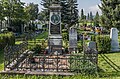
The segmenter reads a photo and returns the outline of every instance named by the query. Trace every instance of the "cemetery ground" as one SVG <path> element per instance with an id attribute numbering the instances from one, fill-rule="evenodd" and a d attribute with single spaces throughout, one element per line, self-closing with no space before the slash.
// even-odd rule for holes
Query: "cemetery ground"
<path id="1" fill-rule="evenodd" d="M 98 74 L 97 76 L 89 75 L 88 76 L 80 74 L 81 75 L 69 76 L 63 76 L 65 77 L 61 76 L 27 76 L 27 77 L 24 75 L 15 75 L 17 76 L 12 75 L 8 76 L 9 75 L 0 75 L 0 78 L 3 79 L 26 79 L 24 78 L 29 79 L 62 79 L 60 78 L 67 79 L 120 79 L 120 64 L 119 60 L 120 52 L 118 52 L 114 53 L 100 54 L 99 53 L 98 60 Z M 4 56 L 3 51 L 0 51 L 0 70 L 1 72 L 4 68 Z M 44 38 L 47 38 L 47 32 L 46 32 L 42 34 L 41 34 L 36 37 L 38 41 L 39 40 L 44 40 Z M 29 40 L 29 42 L 32 43 L 30 44 L 34 46 L 34 38 L 33 40 Z M 21 42 L 21 41 L 17 41 L 16 44 L 22 43 Z M 29 45 L 28 47 L 30 47 Z"/>

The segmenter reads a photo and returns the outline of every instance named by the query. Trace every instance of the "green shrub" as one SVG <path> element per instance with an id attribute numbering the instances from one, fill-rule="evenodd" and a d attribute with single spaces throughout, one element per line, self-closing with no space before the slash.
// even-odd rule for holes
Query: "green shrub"
<path id="1" fill-rule="evenodd" d="M 92 61 L 85 59 L 87 58 L 83 58 L 82 54 L 81 56 L 79 55 L 77 56 L 70 56 L 70 58 L 69 62 L 71 65 L 71 69 L 76 72 L 81 73 L 85 75 L 93 75 L 94 74 L 95 75 L 97 71 L 96 67 L 97 68 L 93 63 L 90 62 Z"/>
<path id="2" fill-rule="evenodd" d="M 32 47 L 32 51 L 35 51 L 35 54 L 39 54 L 41 51 L 42 50 L 41 45 L 39 45 L 37 44 L 33 49 Z"/>
<path id="3" fill-rule="evenodd" d="M 0 49 L 3 49 L 7 44 L 10 45 L 14 45 L 15 43 L 15 37 L 13 33 L 11 32 L 7 33 L 0 34 Z"/>
<path id="4" fill-rule="evenodd" d="M 99 52 L 109 52 L 111 48 L 111 41 L 109 36 L 103 36 L 100 35 L 95 37 L 96 39 L 95 40 L 97 44 L 97 48 Z"/>
<path id="5" fill-rule="evenodd" d="M 68 42 L 69 35 L 68 37 L 68 33 L 62 33 L 62 36 L 63 40 L 67 40 Z"/>
<path id="6" fill-rule="evenodd" d="M 91 41 L 96 41 L 96 37 L 95 39 L 96 35 L 91 35 Z"/>

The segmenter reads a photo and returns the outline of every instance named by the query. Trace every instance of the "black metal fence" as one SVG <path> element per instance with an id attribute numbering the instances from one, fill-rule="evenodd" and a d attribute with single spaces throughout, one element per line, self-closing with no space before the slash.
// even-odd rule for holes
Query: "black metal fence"
<path id="1" fill-rule="evenodd" d="M 84 73 L 82 72 L 87 73 L 95 73 L 93 72 L 97 71 L 97 57 L 98 59 L 97 51 L 95 50 L 89 50 L 89 48 L 83 48 L 85 49 L 84 53 L 74 54 L 62 54 L 64 55 L 53 54 L 49 55 L 51 54 L 39 54 L 38 56 L 34 55 L 34 52 L 32 51 L 28 51 L 27 48 L 27 42 L 25 42 L 17 46 L 8 46 L 3 50 L 5 50 L 4 55 L 5 60 L 4 61 L 4 69 L 7 70 L 25 71 L 37 71 L 44 72 L 49 71 L 54 72 L 52 71 L 61 72 L 73 72 Z"/>
<path id="2" fill-rule="evenodd" d="M 28 48 L 27 42 L 24 42 L 19 45 L 11 46 L 6 46 L 4 49 L 4 69 L 9 68 L 13 69 L 19 64 L 17 63 L 23 60 L 19 57 L 24 57 L 27 51 L 27 46 Z"/>

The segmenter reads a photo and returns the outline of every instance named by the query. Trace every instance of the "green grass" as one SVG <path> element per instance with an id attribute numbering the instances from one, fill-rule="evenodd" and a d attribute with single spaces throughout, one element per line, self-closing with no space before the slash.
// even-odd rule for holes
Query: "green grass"
<path id="1" fill-rule="evenodd" d="M 74 76 L 26 76 L 22 75 L 10 76 L 7 75 L 7 78 L 6 75 L 4 76 L 0 76 L 1 79 L 99 79 L 97 77 L 91 76 L 78 75 Z"/>
<path id="2" fill-rule="evenodd" d="M 0 51 L 0 70 L 1 72 L 4 68 L 4 64 L 3 62 L 4 60 L 4 56 L 3 51 Z"/>
<path id="3" fill-rule="evenodd" d="M 120 52 L 116 53 L 103 54 L 105 55 L 101 54 L 99 56 L 98 61 L 99 65 L 98 63 L 99 68 L 99 72 L 100 70 L 99 74 L 102 78 L 103 76 L 103 79 L 109 78 L 114 79 L 119 79 L 120 77 Z M 104 78 L 105 77 L 107 78 Z"/>
<path id="4" fill-rule="evenodd" d="M 19 44 L 23 42 L 21 41 L 16 41 L 15 44 Z"/>
<path id="5" fill-rule="evenodd" d="M 44 39 L 48 37 L 48 32 L 43 32 L 45 33 L 40 34 L 35 38 L 37 39 Z"/>
<path id="6" fill-rule="evenodd" d="M 37 35 L 35 39 L 37 40 L 41 40 L 41 41 L 48 37 L 48 32 L 44 32 L 42 33 L 38 35 Z M 19 44 L 23 42 L 24 41 L 16 41 L 15 44 Z M 28 42 L 33 42 L 34 40 L 33 38 L 32 40 L 28 40 Z"/>
<path id="7" fill-rule="evenodd" d="M 109 57 L 107 58 L 106 59 L 110 58 L 108 59 L 111 59 L 107 61 L 109 62 L 112 61 L 111 65 L 112 63 L 113 65 L 113 62 L 116 66 L 113 66 L 115 67 L 119 70 L 120 70 L 120 69 L 116 67 L 117 65 L 119 68 L 120 66 L 120 61 L 119 63 L 120 59 L 120 56 L 119 58 L 120 54 L 120 53 L 111 53 L 109 54 L 105 54 L 106 57 Z M 99 64 L 100 68 L 101 68 L 106 72 L 115 72 L 116 70 L 111 67 L 110 68 L 110 64 L 105 61 L 103 57 L 102 58 L 100 54 L 99 56 L 99 62 L 98 60 Z"/>
<path id="8" fill-rule="evenodd" d="M 93 26 L 93 23 L 89 22 L 85 22 L 84 24 L 90 25 L 92 24 Z M 84 25 L 82 24 L 84 23 L 79 23 L 80 25 Z"/>

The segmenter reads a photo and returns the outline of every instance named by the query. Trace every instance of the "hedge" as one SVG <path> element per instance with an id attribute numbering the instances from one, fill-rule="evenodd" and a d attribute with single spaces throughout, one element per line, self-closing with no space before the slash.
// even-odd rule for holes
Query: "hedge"
<path id="1" fill-rule="evenodd" d="M 62 33 L 62 36 L 63 40 L 68 40 L 69 38 L 68 33 Z"/>
<path id="2" fill-rule="evenodd" d="M 110 37 L 105 35 L 106 36 L 100 35 L 96 35 L 98 36 L 93 36 L 91 37 L 91 41 L 95 41 L 97 44 L 97 50 L 100 52 L 105 52 L 103 53 L 108 52 L 109 52 L 111 48 L 111 41 Z"/>
<path id="3" fill-rule="evenodd" d="M 91 41 L 96 41 L 96 37 L 95 39 L 96 35 L 91 35 Z"/>
<path id="4" fill-rule="evenodd" d="M 7 33 L 4 33 L 0 34 L 0 49 L 3 49 L 7 44 L 10 45 L 14 45 L 15 43 L 15 37 L 13 33 L 11 32 Z"/>

